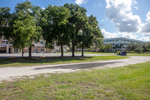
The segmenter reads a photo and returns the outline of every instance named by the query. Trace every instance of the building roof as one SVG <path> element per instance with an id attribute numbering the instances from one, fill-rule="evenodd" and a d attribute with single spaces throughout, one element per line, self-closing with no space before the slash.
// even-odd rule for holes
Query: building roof
<path id="1" fill-rule="evenodd" d="M 109 38 L 103 39 L 103 41 L 106 40 L 116 40 L 120 39 L 123 40 L 123 39 L 135 41 L 142 42 L 147 42 L 145 41 L 138 40 L 136 39 L 132 39 L 124 37 L 118 37 L 116 38 Z"/>

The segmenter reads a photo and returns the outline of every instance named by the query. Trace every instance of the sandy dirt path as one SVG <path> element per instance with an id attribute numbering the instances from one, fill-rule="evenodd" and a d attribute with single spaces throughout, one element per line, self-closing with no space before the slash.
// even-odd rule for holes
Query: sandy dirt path
<path id="1" fill-rule="evenodd" d="M 131 57 L 127 59 L 117 60 L 100 61 L 91 62 L 77 63 L 60 64 L 53 65 L 49 65 L 33 66 L 17 67 L 10 67 L 0 68 L 0 83 L 3 80 L 11 80 L 15 78 L 15 77 L 19 77 L 27 75 L 34 75 L 44 73 L 48 73 L 65 72 L 71 72 L 80 70 L 84 69 L 97 68 L 104 68 L 109 67 L 109 68 L 125 66 L 125 65 L 141 63 L 150 61 L 150 57 L 144 56 L 133 56 L 135 57 Z"/>

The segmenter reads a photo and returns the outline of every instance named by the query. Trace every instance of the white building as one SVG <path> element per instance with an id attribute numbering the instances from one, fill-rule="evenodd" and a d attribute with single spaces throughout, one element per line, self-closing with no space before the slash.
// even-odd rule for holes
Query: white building
<path id="1" fill-rule="evenodd" d="M 37 42 L 38 41 L 33 41 L 32 44 L 33 44 L 32 47 L 32 53 L 44 53 L 42 52 L 48 53 L 52 52 L 52 53 L 61 51 L 61 47 L 56 45 L 56 41 L 54 44 L 54 49 L 45 48 L 45 41 L 42 39 L 41 39 Z M 12 44 L 8 42 L 8 40 L 4 38 L 4 36 L 0 37 L 0 53 L 19 53 L 23 51 L 20 49 L 18 49 L 14 47 L 13 46 Z M 66 45 L 63 46 L 63 51 L 66 52 L 69 50 L 69 47 Z M 25 53 L 29 52 L 29 48 L 27 47 L 25 47 L 24 50 Z"/>
<path id="2" fill-rule="evenodd" d="M 134 39 L 131 39 L 123 37 L 120 37 L 116 38 L 109 38 L 102 40 L 104 41 L 104 45 L 108 44 L 112 44 L 113 46 L 113 47 L 110 51 L 109 49 L 109 52 L 113 52 L 114 50 L 114 49 L 115 46 L 118 45 L 118 49 L 117 47 L 115 50 L 120 51 L 126 51 L 126 46 L 130 43 L 132 42 L 137 43 L 142 43 L 140 44 L 145 43 L 146 43 L 146 42 Z M 120 47 L 121 43 L 123 45 L 124 46 Z"/>

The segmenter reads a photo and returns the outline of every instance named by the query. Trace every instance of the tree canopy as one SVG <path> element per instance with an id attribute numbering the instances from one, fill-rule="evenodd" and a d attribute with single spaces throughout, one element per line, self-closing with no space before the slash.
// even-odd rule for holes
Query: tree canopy
<path id="1" fill-rule="evenodd" d="M 107 51 L 109 50 L 114 46 L 110 44 L 106 44 L 105 49 Z"/>
<path id="2" fill-rule="evenodd" d="M 12 17 L 13 17 L 10 23 L 11 23 L 11 27 L 10 25 L 12 31 L 11 34 L 11 38 L 13 45 L 14 46 L 18 48 L 22 48 L 22 49 L 26 47 L 27 45 L 29 48 L 29 57 L 31 57 L 31 46 L 33 45 L 32 42 L 34 41 L 38 41 L 42 35 L 41 32 L 42 32 L 42 28 L 38 25 L 39 21 L 40 13 L 40 7 L 36 6 L 34 6 L 30 3 L 32 2 L 27 1 L 26 2 L 20 3 L 17 4 L 15 8 L 15 12 L 14 12 Z"/>
<path id="3" fill-rule="evenodd" d="M 138 51 L 141 47 L 142 49 L 142 45 L 138 43 L 134 43 L 132 42 L 128 44 L 126 48 L 127 48 L 127 50 L 131 51 L 135 51 L 137 47 L 139 49 L 137 49 Z"/>
<path id="4" fill-rule="evenodd" d="M 51 48 L 55 47 L 54 46 L 54 41 L 59 46 L 61 46 L 61 55 L 63 58 L 63 46 L 66 45 L 71 45 L 72 49 L 72 56 L 74 56 L 74 54 L 75 46 L 79 45 L 82 49 L 83 52 L 85 47 L 86 48 L 90 48 L 90 46 L 95 46 L 93 47 L 98 48 L 103 42 L 102 40 L 103 38 L 97 19 L 92 15 L 88 17 L 86 14 L 87 10 L 83 7 L 78 6 L 80 5 L 74 4 L 69 4 L 67 3 L 63 5 L 65 6 L 56 6 L 48 5 L 45 9 L 41 9 L 40 7 L 33 5 L 27 0 L 27 1 L 20 3 L 16 4 L 15 10 L 11 15 L 10 10 L 11 9 L 7 7 L 3 8 L 0 8 L 0 35 L 4 35 L 6 38 L 10 40 L 14 47 L 18 48 L 22 48 L 22 51 L 27 45 L 29 48 L 29 57 L 31 57 L 31 48 L 33 45 L 33 41 L 37 41 L 42 37 L 46 42 L 45 46 Z M 83 57 L 83 53 L 82 51 L 82 55 Z"/>
<path id="5" fill-rule="evenodd" d="M 0 36 L 4 35 L 5 36 L 9 35 L 6 33 L 9 33 L 9 26 L 8 28 L 9 24 L 8 22 L 10 21 L 11 16 L 10 12 L 10 8 L 8 7 L 3 7 L 1 8 L 0 6 Z"/>
<path id="6" fill-rule="evenodd" d="M 148 42 L 145 47 L 146 47 L 146 49 L 150 51 L 150 42 Z"/>

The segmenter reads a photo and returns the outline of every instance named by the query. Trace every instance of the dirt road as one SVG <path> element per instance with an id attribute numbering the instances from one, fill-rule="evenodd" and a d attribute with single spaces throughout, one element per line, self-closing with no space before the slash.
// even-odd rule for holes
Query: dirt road
<path id="1" fill-rule="evenodd" d="M 47 73 L 64 72 L 71 72 L 83 69 L 98 68 L 103 68 L 110 67 L 110 68 L 123 66 L 131 64 L 143 63 L 144 62 L 150 61 L 150 57 L 144 56 L 135 56 L 127 59 L 119 60 L 100 61 L 91 62 L 77 63 L 60 64 L 54 65 L 50 65 L 34 66 L 17 67 L 12 67 L 0 68 L 0 83 L 3 80 L 10 80 L 14 78 L 14 77 L 18 77 L 26 75 L 33 75 L 43 73 Z"/>

